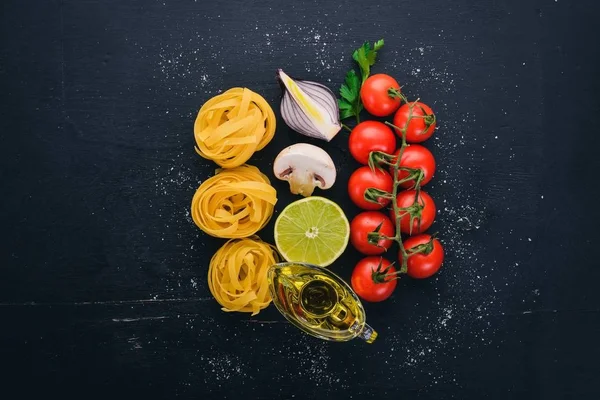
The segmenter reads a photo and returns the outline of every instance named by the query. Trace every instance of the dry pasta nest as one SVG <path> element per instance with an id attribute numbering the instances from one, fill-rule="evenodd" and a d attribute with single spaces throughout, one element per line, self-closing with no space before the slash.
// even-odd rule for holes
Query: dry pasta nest
<path id="1" fill-rule="evenodd" d="M 246 88 L 233 88 L 208 100 L 200 109 L 194 125 L 194 132 L 197 153 L 204 158 L 212 160 L 224 168 L 233 168 L 241 165 L 248 161 L 255 151 L 263 149 L 273 138 L 276 126 L 276 120 L 272 109 L 262 96 Z"/>
<path id="2" fill-rule="evenodd" d="M 216 175 L 203 182 L 197 190 L 193 197 L 191 207 L 191 216 L 196 225 L 206 233 L 212 236 L 222 238 L 243 238 L 253 235 L 265 226 L 272 216 L 274 207 L 277 201 L 276 191 L 270 184 L 268 177 L 260 172 L 255 166 L 244 165 L 239 167 L 231 169 L 218 170 Z"/>
<path id="3" fill-rule="evenodd" d="M 208 285 L 212 295 L 222 307 L 223 311 L 251 312 L 253 316 L 271 303 L 267 273 L 269 267 L 279 262 L 280 258 L 274 246 L 261 241 L 257 236 L 253 238 L 235 239 L 227 242 L 215 253 L 211 260 L 208 275 Z"/>

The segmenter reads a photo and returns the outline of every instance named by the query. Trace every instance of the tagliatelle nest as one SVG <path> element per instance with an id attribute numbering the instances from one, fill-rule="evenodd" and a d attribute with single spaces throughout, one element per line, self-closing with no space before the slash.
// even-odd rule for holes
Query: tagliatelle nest
<path id="1" fill-rule="evenodd" d="M 212 160 L 224 168 L 233 168 L 244 164 L 255 152 L 264 148 L 273 138 L 276 126 L 276 120 L 272 109 L 262 96 L 246 88 L 233 88 L 208 100 L 200 109 L 194 124 L 194 132 L 197 153 L 204 158 Z"/>
<path id="2" fill-rule="evenodd" d="M 254 166 L 244 165 L 233 169 L 219 170 L 216 175 L 203 182 L 194 194 L 191 205 L 191 216 L 196 225 L 206 233 L 212 236 L 222 238 L 244 238 L 253 235 L 265 226 L 272 216 L 274 207 L 277 201 L 276 191 L 270 184 L 269 179 Z"/>
<path id="3" fill-rule="evenodd" d="M 279 262 L 279 257 L 275 248 L 256 237 L 242 239 L 230 240 L 219 249 L 211 259 L 208 275 L 208 283 L 210 291 L 213 296 L 222 307 L 223 311 L 230 312 L 234 311 L 243 312 L 251 312 L 253 316 L 269 305 L 272 300 L 269 291 L 269 285 L 267 277 L 267 271 L 270 266 Z"/>

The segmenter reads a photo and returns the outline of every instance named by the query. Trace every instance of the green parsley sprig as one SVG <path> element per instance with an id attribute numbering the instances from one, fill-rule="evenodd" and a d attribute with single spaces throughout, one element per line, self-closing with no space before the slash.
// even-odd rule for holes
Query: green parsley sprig
<path id="1" fill-rule="evenodd" d="M 338 101 L 340 112 L 340 118 L 345 119 L 351 117 L 356 117 L 356 122 L 360 124 L 360 119 L 359 115 L 363 107 L 360 97 L 360 88 L 370 74 L 370 67 L 373 66 L 376 60 L 378 50 L 382 48 L 385 40 L 381 39 L 371 45 L 367 41 L 360 47 L 354 51 L 352 56 L 358 65 L 361 73 L 360 79 L 353 68 L 347 74 L 344 81 L 339 91 L 341 97 Z"/>

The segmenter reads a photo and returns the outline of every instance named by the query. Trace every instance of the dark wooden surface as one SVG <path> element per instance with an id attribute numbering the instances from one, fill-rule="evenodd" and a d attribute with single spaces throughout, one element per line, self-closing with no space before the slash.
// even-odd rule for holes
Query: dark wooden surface
<path id="1" fill-rule="evenodd" d="M 597 201 L 600 138 L 595 120 L 599 112 L 598 2 L 591 0 L 453 0 L 336 2 L 118 0 L 4 1 L 2 5 L 0 77 L 2 96 L 0 177 L 1 191 L 0 294 L 2 399 L 22 399 L 54 394 L 67 398 L 138 398 L 281 399 L 367 398 L 378 399 L 545 399 L 598 398 L 600 314 L 597 259 L 599 207 Z M 274 77 L 279 66 L 296 77 L 321 81 L 336 90 L 351 64 L 350 53 L 364 41 L 384 37 L 386 44 L 373 71 L 394 74 L 412 98 L 420 97 L 436 110 L 440 122 L 436 137 L 428 143 L 438 160 L 439 170 L 429 190 L 439 206 L 435 227 L 447 248 L 447 262 L 437 278 L 424 282 L 401 280 L 391 301 L 367 305 L 368 321 L 381 335 L 373 346 L 357 341 L 335 345 L 308 337 L 287 324 L 272 306 L 256 317 L 222 313 L 206 287 L 208 260 L 223 241 L 207 238 L 193 224 L 187 211 L 194 190 L 215 168 L 193 152 L 192 124 L 198 109 L 208 98 L 232 86 L 246 86 L 262 94 L 277 110 L 279 89 Z M 351 217 L 358 211 L 348 203 L 344 186 L 355 164 L 347 154 L 344 132 L 328 144 L 321 143 L 341 168 L 339 182 L 325 194 L 341 204 Z M 290 143 L 307 140 L 279 122 L 276 139 L 250 161 L 267 172 L 277 151 Z M 331 268 L 347 279 L 359 256 L 351 249 Z M 280 196 L 277 212 L 292 200 L 284 183 L 274 182 Z M 260 235 L 271 242 L 272 223 Z"/>

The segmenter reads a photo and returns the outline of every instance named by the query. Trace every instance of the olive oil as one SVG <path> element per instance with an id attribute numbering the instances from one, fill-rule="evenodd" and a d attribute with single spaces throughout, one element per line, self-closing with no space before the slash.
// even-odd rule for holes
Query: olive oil
<path id="1" fill-rule="evenodd" d="M 349 286 L 339 277 L 326 269 L 314 265 L 298 263 L 282 263 L 271 266 L 267 273 L 273 302 L 279 311 L 293 324 L 304 331 L 318 338 L 334 341 L 347 341 L 357 337 L 371 343 L 376 339 L 377 334 L 366 322 L 365 311 L 359 299 Z"/>

